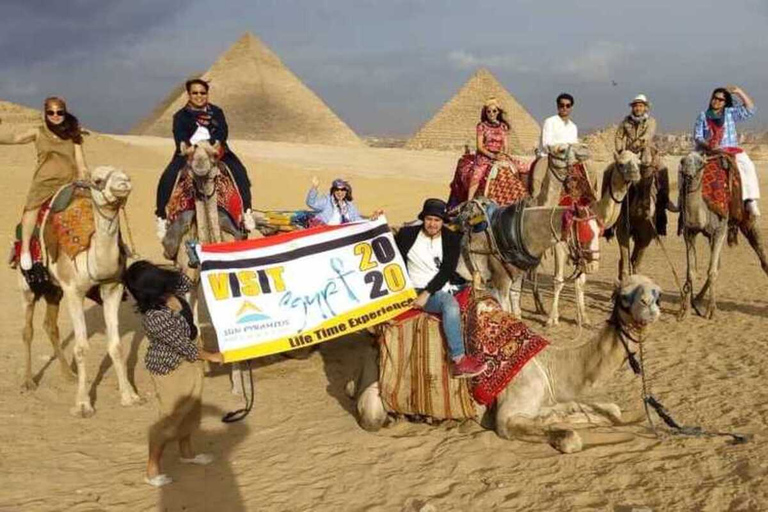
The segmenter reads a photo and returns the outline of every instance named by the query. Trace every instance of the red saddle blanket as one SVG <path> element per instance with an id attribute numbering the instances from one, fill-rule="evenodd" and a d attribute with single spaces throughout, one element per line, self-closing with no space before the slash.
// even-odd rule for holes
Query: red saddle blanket
<path id="1" fill-rule="evenodd" d="M 741 184 L 740 177 L 734 157 L 722 155 L 708 159 L 702 174 L 702 196 L 708 208 L 721 217 L 729 217 L 738 222 L 744 217 L 743 207 L 741 199 Z"/>
<path id="2" fill-rule="evenodd" d="M 581 206 L 588 206 L 596 200 L 596 195 L 588 179 L 586 166 L 580 162 L 568 168 L 568 173 L 564 180 L 559 203 L 560 206 L 570 206 L 575 204 Z"/>
<path id="3" fill-rule="evenodd" d="M 33 235 L 30 241 L 30 254 L 34 263 L 38 263 L 42 262 L 42 250 L 39 237 L 42 223 L 46 215 L 50 208 L 51 200 L 49 199 L 40 206 L 37 217 Z M 15 241 L 14 239 L 13 249 L 9 263 L 15 268 L 19 264 L 21 251 L 21 224 L 16 225 Z"/>
<path id="4" fill-rule="evenodd" d="M 229 171 L 224 164 L 219 163 L 219 173 L 216 178 L 217 203 L 219 208 L 227 212 L 237 227 L 242 225 L 243 218 L 243 204 L 241 196 Z M 195 211 L 195 190 L 191 172 L 185 168 L 180 172 L 166 210 L 168 220 L 172 223 L 183 213 L 187 211 Z"/>
<path id="5" fill-rule="evenodd" d="M 500 206 L 505 206 L 519 201 L 529 196 L 528 187 L 529 175 L 531 160 L 527 159 L 512 157 L 511 165 L 498 167 L 496 174 L 491 173 L 487 178 L 488 182 L 486 188 L 485 196 L 496 203 Z"/>

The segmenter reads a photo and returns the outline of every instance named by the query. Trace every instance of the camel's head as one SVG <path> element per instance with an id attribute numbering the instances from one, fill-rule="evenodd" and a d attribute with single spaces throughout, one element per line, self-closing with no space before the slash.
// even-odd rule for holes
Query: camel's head
<path id="1" fill-rule="evenodd" d="M 700 153 L 693 151 L 681 158 L 679 170 L 680 177 L 687 181 L 692 182 L 697 180 L 700 178 L 702 170 L 706 163 L 705 157 Z"/>
<path id="2" fill-rule="evenodd" d="M 660 313 L 660 306 L 661 288 L 650 279 L 642 275 L 634 274 L 623 280 L 615 292 L 614 299 L 620 320 L 625 327 L 636 330 L 641 330 L 658 320 Z"/>
<path id="3" fill-rule="evenodd" d="M 640 158 L 633 152 L 625 150 L 614 155 L 615 165 L 616 169 L 620 172 L 626 182 L 633 184 L 637 183 L 641 179 Z"/>
<path id="4" fill-rule="evenodd" d="M 590 158 L 590 152 L 588 147 L 583 144 L 560 144 L 555 146 L 550 154 L 552 157 L 551 162 L 554 167 L 570 167 L 578 163 L 582 163 L 586 161 Z"/>
<path id="5" fill-rule="evenodd" d="M 91 174 L 92 188 L 94 190 L 93 197 L 99 206 L 120 204 L 126 201 L 132 189 L 131 181 L 128 175 L 120 169 L 110 166 L 99 166 L 92 170 Z"/>
<path id="6" fill-rule="evenodd" d="M 189 164 L 194 176 L 198 178 L 213 178 L 218 172 L 218 162 L 220 158 L 220 152 L 221 148 L 218 142 L 214 143 L 213 145 L 206 141 L 201 141 L 190 147 L 182 142 L 180 147 L 182 153 L 187 155 Z"/>

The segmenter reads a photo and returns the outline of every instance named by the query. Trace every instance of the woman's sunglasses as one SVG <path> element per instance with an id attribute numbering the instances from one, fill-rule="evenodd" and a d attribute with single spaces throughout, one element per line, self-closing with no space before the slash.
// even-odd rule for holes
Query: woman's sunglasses
<path id="1" fill-rule="evenodd" d="M 499 111 L 499 109 L 495 108 L 488 108 L 485 110 L 489 113 L 498 113 Z"/>
<path id="2" fill-rule="evenodd" d="M 720 101 L 725 102 L 727 98 L 715 96 L 711 99 L 714 101 Z"/>
<path id="3" fill-rule="evenodd" d="M 340 188 L 334 187 L 331 192 L 342 191 L 348 192 L 348 189 L 346 188 Z"/>
<path id="4" fill-rule="evenodd" d="M 66 112 L 63 110 L 46 110 L 46 115 L 51 116 L 63 116 Z"/>

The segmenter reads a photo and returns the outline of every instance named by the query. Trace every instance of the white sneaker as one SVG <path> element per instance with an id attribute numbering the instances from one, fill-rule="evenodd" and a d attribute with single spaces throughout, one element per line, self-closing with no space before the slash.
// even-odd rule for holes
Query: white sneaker
<path id="1" fill-rule="evenodd" d="M 166 220 L 158 217 L 156 219 L 156 234 L 158 238 L 161 242 L 164 240 L 166 233 L 167 228 L 167 224 Z"/>
<path id="2" fill-rule="evenodd" d="M 29 252 L 21 252 L 20 257 L 20 266 L 22 270 L 28 271 L 32 268 L 33 262 L 31 256 Z"/>
<path id="3" fill-rule="evenodd" d="M 253 217 L 252 211 L 253 210 L 249 209 L 245 211 L 243 218 L 243 223 L 245 228 L 248 232 L 255 230 L 256 226 Z"/>
<path id="4" fill-rule="evenodd" d="M 761 214 L 756 200 L 747 200 L 746 203 L 746 208 L 749 213 L 754 217 L 759 217 Z"/>

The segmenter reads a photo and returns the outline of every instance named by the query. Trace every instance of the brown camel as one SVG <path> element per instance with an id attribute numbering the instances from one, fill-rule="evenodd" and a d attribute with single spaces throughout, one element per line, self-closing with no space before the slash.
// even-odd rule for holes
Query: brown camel
<path id="1" fill-rule="evenodd" d="M 697 152 L 692 152 L 681 159 L 679 183 L 680 191 L 680 206 L 683 225 L 683 233 L 687 254 L 687 275 L 679 318 L 684 318 L 689 313 L 689 300 L 696 313 L 709 319 L 713 318 L 717 308 L 716 303 L 715 284 L 717 279 L 721 261 L 721 252 L 725 243 L 729 226 L 729 217 L 719 215 L 711 210 L 703 199 L 702 190 L 703 173 L 708 157 Z M 697 234 L 702 234 L 709 240 L 710 256 L 707 279 L 699 293 L 693 298 L 694 274 L 696 258 L 695 243 Z M 762 269 L 768 276 L 768 262 L 763 247 L 759 229 L 753 218 L 749 218 L 738 224 L 738 228 L 746 238 L 759 258 Z M 703 305 L 704 297 L 709 290 L 709 300 L 705 310 Z M 721 158 L 717 154 L 708 158 Z"/>
<path id="2" fill-rule="evenodd" d="M 120 224 L 118 214 L 131 192 L 131 183 L 129 177 L 119 169 L 104 166 L 93 169 L 90 194 L 93 204 L 95 229 L 87 249 L 71 258 L 60 249 L 54 257 L 44 248 L 44 254 L 48 262 L 48 269 L 55 287 L 43 295 L 47 306 L 44 328 L 51 342 L 65 376 L 74 377 L 61 349 L 57 323 L 59 304 L 62 296 L 67 303 L 74 330 L 74 358 L 76 363 L 78 384 L 75 405 L 71 411 L 73 415 L 88 417 L 93 415 L 94 411 L 87 388 L 85 356 L 89 346 L 83 303 L 86 295 L 92 287 L 98 286 L 103 304 L 104 319 L 106 327 L 107 347 L 114 366 L 121 395 L 121 404 L 127 406 L 142 402 L 128 380 L 118 325 L 118 312 L 123 293 L 121 277 L 125 264 L 125 257 L 121 250 L 119 240 Z M 31 291 L 25 280 L 21 278 L 25 320 L 23 336 L 27 349 L 24 388 L 31 389 L 36 387 L 31 374 L 31 344 L 33 336 L 32 323 L 35 305 L 40 296 Z"/>

